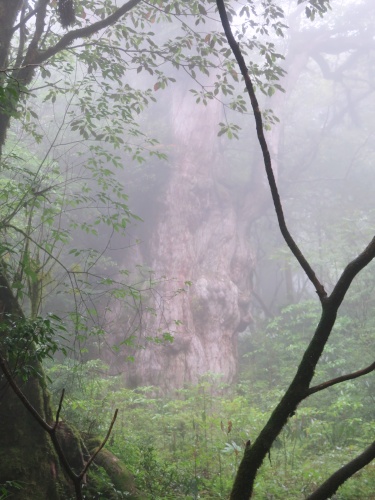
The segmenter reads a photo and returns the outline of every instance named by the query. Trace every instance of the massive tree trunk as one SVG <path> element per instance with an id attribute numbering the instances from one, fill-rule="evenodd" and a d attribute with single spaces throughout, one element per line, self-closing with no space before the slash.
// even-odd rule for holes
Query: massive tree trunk
<path id="1" fill-rule="evenodd" d="M 251 279 L 254 263 L 246 234 L 251 217 L 246 220 L 238 214 L 243 210 L 243 204 L 225 183 L 225 175 L 231 171 L 232 166 L 223 164 L 223 156 L 218 150 L 218 124 L 221 118 L 222 108 L 219 102 L 212 102 L 207 106 L 197 105 L 187 88 L 174 90 L 169 119 L 171 123 L 175 153 L 170 159 L 172 164 L 169 180 L 165 189 L 159 196 L 156 221 L 151 234 L 139 247 L 145 262 L 151 266 L 157 277 L 165 276 L 165 280 L 156 288 L 161 301 L 153 303 L 157 314 L 147 316 L 142 333 L 145 337 L 162 336 L 163 332 L 169 331 L 174 335 L 174 342 L 160 345 L 149 342 L 144 349 L 136 353 L 136 362 L 129 371 L 128 378 L 131 384 L 153 384 L 165 388 L 180 387 L 187 383 L 196 383 L 204 373 L 220 374 L 223 382 L 231 382 L 236 378 L 237 364 L 237 335 L 250 324 Z M 185 292 L 175 293 L 177 289 L 185 289 Z M 191 286 L 186 286 L 185 281 L 193 282 Z"/>
<path id="2" fill-rule="evenodd" d="M 180 387 L 187 383 L 196 383 L 204 373 L 221 374 L 223 382 L 231 382 L 236 378 L 237 364 L 237 335 L 251 323 L 252 287 L 252 275 L 255 269 L 255 262 L 249 237 L 251 225 L 265 210 L 271 200 L 264 176 L 262 162 L 252 151 L 248 142 L 249 152 L 255 159 L 243 159 L 251 172 L 251 181 L 242 193 L 229 187 L 227 181 L 233 166 L 229 163 L 225 166 L 217 135 L 217 123 L 223 121 L 221 104 L 214 101 L 206 107 L 197 104 L 186 86 L 174 91 L 171 106 L 163 110 L 165 119 L 171 123 L 175 153 L 169 158 L 172 165 L 167 186 L 160 195 L 154 211 L 154 222 L 151 233 L 146 236 L 140 247 L 143 262 L 152 268 L 157 276 L 165 276 L 167 280 L 158 287 L 158 293 L 165 301 L 154 300 L 155 314 L 142 319 L 142 332 L 145 337 L 161 336 L 167 330 L 175 332 L 173 344 L 165 345 L 149 343 L 135 355 L 136 363 L 129 367 L 128 378 L 131 384 L 154 384 L 165 388 Z M 363 37 L 355 37 L 343 46 L 337 47 L 335 31 L 314 29 L 299 31 L 299 11 L 291 16 L 288 54 L 285 66 L 289 73 L 281 82 L 288 94 L 277 93 L 268 104 L 279 118 L 283 120 L 288 99 L 309 61 L 313 60 L 317 62 L 325 78 L 337 78 L 329 69 L 325 56 L 345 52 L 351 47 L 365 53 L 369 48 L 367 32 Z M 273 159 L 273 167 L 276 178 L 283 167 L 283 127 L 277 124 L 266 136 Z M 186 292 L 173 297 L 175 289 L 187 288 Z M 191 281 L 193 286 L 185 287 L 185 280 Z M 181 321 L 182 325 L 176 325 L 175 320 Z"/>

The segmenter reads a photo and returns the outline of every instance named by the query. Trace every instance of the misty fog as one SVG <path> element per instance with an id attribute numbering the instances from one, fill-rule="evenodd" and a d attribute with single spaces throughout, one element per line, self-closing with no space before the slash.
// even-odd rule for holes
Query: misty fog
<path id="1" fill-rule="evenodd" d="M 15 28 L 2 64 L 0 122 L 10 121 L 1 137 L 1 275 L 25 318 L 52 317 L 54 333 L 42 339 L 35 333 L 26 349 L 39 351 L 55 407 L 65 388 L 64 418 L 88 437 L 105 436 L 115 408 L 121 408 L 109 442 L 110 452 L 118 455 L 135 477 L 136 486 L 126 487 L 102 478 L 102 498 L 148 498 L 152 499 L 203 498 L 251 498 L 231 490 L 238 466 L 292 381 L 320 320 L 321 311 L 349 263 L 367 247 L 374 235 L 375 135 L 375 79 L 374 10 L 371 0 L 307 1 L 228 2 L 229 23 L 249 71 L 262 114 L 264 134 L 288 230 L 325 290 L 323 297 L 291 251 L 281 233 L 245 81 L 226 39 L 215 2 L 138 2 L 118 21 L 84 38 L 72 38 L 64 50 L 39 63 L 14 92 L 12 76 L 21 68 L 44 3 L 44 36 L 38 44 L 39 58 L 72 29 L 82 29 L 111 15 L 127 2 L 75 1 L 75 22 L 63 26 L 67 2 L 22 2 L 11 23 L 0 6 L 0 27 Z M 291 409 L 264 453 L 264 468 L 256 480 L 253 497 L 261 500 L 305 498 L 372 499 L 375 486 L 374 464 L 361 471 L 331 496 L 311 496 L 328 475 L 356 456 L 373 439 L 374 382 L 370 367 L 361 377 L 315 395 L 318 385 L 373 365 L 374 325 L 374 268 L 371 262 L 352 282 L 312 372 L 316 379 Z M 29 366 L 28 358 L 18 353 L 13 360 L 11 334 L 0 334 L 0 353 L 9 364 Z M 0 469 L 0 498 L 25 498 L 11 482 L 18 480 Z M 26 383 L 29 376 L 15 370 L 14 377 Z M 4 318 L 16 309 L 3 307 Z"/>

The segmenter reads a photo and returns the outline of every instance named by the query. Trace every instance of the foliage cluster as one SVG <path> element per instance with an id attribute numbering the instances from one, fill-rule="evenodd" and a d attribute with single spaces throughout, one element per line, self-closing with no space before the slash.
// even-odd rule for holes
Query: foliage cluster
<path id="1" fill-rule="evenodd" d="M 123 388 L 119 377 L 109 376 L 107 367 L 98 360 L 75 366 L 68 363 L 50 366 L 48 372 L 53 381 L 52 388 L 57 400 L 62 387 L 70 387 L 64 410 L 65 417 L 73 422 L 88 435 L 104 434 L 114 407 L 120 407 L 119 418 L 110 442 L 110 449 L 125 462 L 136 477 L 138 487 L 156 500 L 183 498 L 226 499 L 247 441 L 258 434 L 288 384 L 318 315 L 316 304 L 308 301 L 284 309 L 279 316 L 266 323 L 256 332 L 241 339 L 241 352 L 248 352 L 242 358 L 240 380 L 236 387 L 225 387 L 217 377 L 209 376 L 202 380 L 198 386 L 178 390 L 173 396 L 163 397 L 154 386 L 132 390 Z M 374 431 L 372 412 L 374 400 L 371 379 L 366 377 L 318 394 L 303 403 L 275 442 L 268 459 L 260 473 L 254 494 L 259 499 L 300 499 L 312 492 L 327 475 L 360 451 L 370 441 Z M 361 335 L 357 333 L 357 320 L 349 306 L 347 313 L 340 321 L 333 340 L 319 366 L 319 377 L 325 380 L 348 372 L 347 359 L 352 358 L 355 365 L 358 342 L 374 342 L 371 325 Z M 370 500 L 375 476 L 374 466 L 369 466 L 341 487 L 335 498 L 339 500 Z M 368 361 L 362 358 L 360 366 Z"/>
<path id="2" fill-rule="evenodd" d="M 30 320 L 27 319 L 14 321 L 10 317 L 7 322 L 0 323 L 0 352 L 7 357 L 7 361 L 11 364 L 13 375 L 19 377 L 25 382 L 30 378 L 41 378 L 44 376 L 37 370 L 41 368 L 41 362 L 47 358 L 53 359 L 53 355 L 60 352 L 66 356 L 67 352 L 65 345 L 67 341 L 66 337 L 67 333 L 66 329 L 60 318 L 54 315 L 50 315 L 45 318 L 40 317 Z"/>

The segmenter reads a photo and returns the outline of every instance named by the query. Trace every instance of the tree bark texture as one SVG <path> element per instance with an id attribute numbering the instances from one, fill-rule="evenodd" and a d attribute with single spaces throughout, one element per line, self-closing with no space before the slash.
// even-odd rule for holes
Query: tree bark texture
<path id="1" fill-rule="evenodd" d="M 15 493 L 18 500 L 39 500 L 44 497 L 53 500 L 63 498 L 68 490 L 68 486 L 51 443 L 49 437 L 33 418 L 10 387 L 1 372 L 0 377 L 0 431 L 0 485 L 9 482 L 18 482 L 22 488 Z M 53 417 L 48 393 L 41 374 L 41 378 L 30 377 L 28 381 L 24 383 L 18 380 L 20 386 L 34 408 L 46 422 L 53 422 Z M 24 316 L 17 302 L 5 277 L 1 273 L 0 278 L 0 323 L 2 327 L 10 318 L 23 320 Z M 0 337 L 6 335 L 6 330 L 0 332 Z"/>
<path id="2" fill-rule="evenodd" d="M 136 363 L 129 368 L 128 379 L 132 385 L 151 384 L 166 388 L 181 387 L 187 383 L 195 383 L 206 373 L 221 375 L 223 382 L 231 382 L 236 378 L 237 364 L 237 335 L 251 323 L 251 277 L 254 266 L 254 260 L 247 239 L 247 232 L 251 218 L 245 221 L 239 214 L 244 208 L 226 185 L 223 172 L 230 172 L 231 164 L 224 165 L 218 149 L 218 124 L 221 120 L 222 106 L 214 100 L 206 106 L 198 105 L 187 88 L 174 89 L 169 118 L 173 132 L 174 152 L 170 157 L 171 164 L 169 180 L 163 193 L 159 196 L 156 221 L 151 234 L 140 246 L 140 252 L 157 277 L 165 276 L 166 280 L 156 289 L 164 303 L 155 303 L 156 316 L 149 315 L 144 324 L 142 335 L 152 337 L 168 330 L 175 336 L 172 344 L 164 345 L 146 344 L 146 349 L 136 352 Z M 175 294 L 175 290 L 185 288 L 186 292 Z M 185 281 L 192 281 L 192 286 L 186 287 Z M 175 320 L 181 321 L 182 325 L 176 325 Z"/>

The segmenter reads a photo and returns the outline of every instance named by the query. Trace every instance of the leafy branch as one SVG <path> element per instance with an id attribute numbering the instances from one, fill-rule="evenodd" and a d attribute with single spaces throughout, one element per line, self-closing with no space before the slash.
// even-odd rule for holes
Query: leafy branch
<path id="1" fill-rule="evenodd" d="M 110 15 L 103 19 L 85 27 L 70 31 L 64 35 L 55 45 L 40 53 L 35 58 L 35 62 L 39 64 L 49 59 L 53 56 L 65 49 L 76 39 L 88 37 L 114 24 L 123 16 L 140 3 L 143 0 L 130 0 Z"/>

